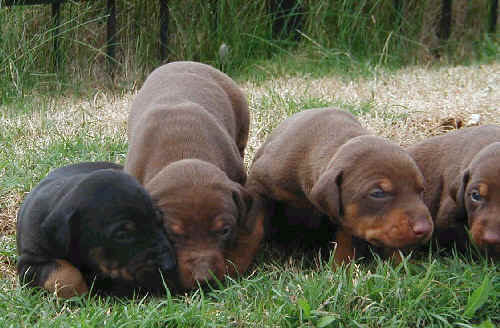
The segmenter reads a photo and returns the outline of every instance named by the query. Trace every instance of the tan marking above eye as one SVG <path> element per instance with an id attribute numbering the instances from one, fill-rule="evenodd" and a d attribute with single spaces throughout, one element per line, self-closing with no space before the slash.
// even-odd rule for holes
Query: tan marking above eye
<path id="1" fill-rule="evenodd" d="M 393 189 L 393 185 L 391 181 L 389 179 L 385 178 L 383 179 L 381 179 L 378 183 L 379 187 L 385 192 L 391 192 Z"/>
<path id="2" fill-rule="evenodd" d="M 130 231 L 134 231 L 136 230 L 136 226 L 134 222 L 129 222 L 131 221 L 127 222 L 124 226 L 125 230 Z"/>
<path id="3" fill-rule="evenodd" d="M 169 227 L 172 232 L 177 235 L 183 235 L 185 233 L 183 228 L 182 224 L 178 224 L 174 223 L 175 224 L 170 224 Z"/>
<path id="4" fill-rule="evenodd" d="M 478 188 L 479 194 L 483 197 L 484 197 L 488 195 L 488 185 L 484 183 L 481 183 L 479 184 L 477 190 Z"/>

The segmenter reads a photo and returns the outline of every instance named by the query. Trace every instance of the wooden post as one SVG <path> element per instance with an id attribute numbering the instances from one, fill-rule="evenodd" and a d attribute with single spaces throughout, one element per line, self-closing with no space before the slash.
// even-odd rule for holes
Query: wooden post
<path id="1" fill-rule="evenodd" d="M 490 17 L 489 32 L 493 34 L 496 33 L 496 28 L 498 16 L 498 0 L 492 0 L 491 2 Z"/>
<path id="2" fill-rule="evenodd" d="M 160 45 L 159 49 L 160 55 L 160 61 L 164 61 L 167 57 L 168 34 L 169 16 L 168 0 L 160 0 Z"/>
<path id="3" fill-rule="evenodd" d="M 59 48 L 59 42 L 58 37 L 59 39 L 60 23 L 60 2 L 53 2 L 51 6 L 52 10 L 53 28 L 53 40 L 54 62 L 54 66 L 56 71 L 60 71 L 59 70 L 61 66 L 61 56 Z"/>
<path id="4" fill-rule="evenodd" d="M 108 14 L 107 23 L 107 48 L 108 62 L 109 72 L 112 78 L 114 77 L 114 73 L 116 66 L 115 52 L 116 40 L 116 9 L 115 0 L 107 0 L 107 10 Z"/>
<path id="5" fill-rule="evenodd" d="M 439 38 L 442 40 L 448 40 L 449 37 L 451 32 L 452 9 L 452 0 L 443 0 L 442 3 L 441 12 L 440 25 L 438 33 Z"/>

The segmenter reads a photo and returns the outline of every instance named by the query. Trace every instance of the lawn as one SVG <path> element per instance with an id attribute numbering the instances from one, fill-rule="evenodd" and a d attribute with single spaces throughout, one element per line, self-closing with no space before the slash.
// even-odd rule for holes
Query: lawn
<path id="1" fill-rule="evenodd" d="M 51 169 L 73 162 L 103 160 L 124 163 L 127 151 L 126 122 L 128 109 L 136 91 L 110 92 L 95 89 L 82 98 L 74 96 L 34 95 L 0 106 L 0 327 L 328 327 L 493 327 L 500 325 L 500 281 L 499 266 L 479 256 L 472 250 L 466 254 L 436 250 L 416 252 L 396 266 L 376 259 L 370 263 L 357 263 L 333 271 L 328 261 L 311 252 L 282 254 L 266 244 L 247 274 L 238 279 L 225 281 L 223 288 L 212 290 L 196 290 L 188 294 L 132 299 L 120 299 L 105 297 L 86 297 L 60 301 L 52 295 L 20 287 L 15 276 L 15 215 L 24 197 Z M 255 152 L 275 126 L 286 117 L 307 108 L 333 106 L 349 111 L 374 133 L 390 139 L 404 146 L 433 135 L 441 134 L 462 125 L 481 124 L 500 124 L 500 63 L 495 62 L 488 64 L 437 68 L 409 67 L 396 71 L 376 70 L 362 76 L 328 75 L 321 77 L 304 74 L 261 80 L 238 80 L 248 97 L 252 119 L 246 162 L 250 164 Z"/>

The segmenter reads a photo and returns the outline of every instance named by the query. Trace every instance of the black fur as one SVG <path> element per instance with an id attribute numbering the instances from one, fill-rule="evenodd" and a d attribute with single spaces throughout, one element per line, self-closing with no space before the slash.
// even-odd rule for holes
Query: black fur
<path id="1" fill-rule="evenodd" d="M 33 189 L 25 200 L 18 214 L 17 227 L 17 249 L 19 256 L 17 266 L 20 281 L 32 286 L 43 287 L 46 280 L 58 267 L 56 260 L 64 260 L 70 263 L 82 273 L 89 287 L 93 284 L 96 291 L 120 295 L 127 295 L 137 290 L 156 291 L 163 291 L 163 279 L 167 283 L 177 279 L 175 253 L 162 227 L 162 217 L 149 195 L 132 176 L 122 171 L 122 166 L 105 162 L 88 162 L 65 166 L 54 170 Z M 117 272 L 128 272 L 125 275 Z"/>

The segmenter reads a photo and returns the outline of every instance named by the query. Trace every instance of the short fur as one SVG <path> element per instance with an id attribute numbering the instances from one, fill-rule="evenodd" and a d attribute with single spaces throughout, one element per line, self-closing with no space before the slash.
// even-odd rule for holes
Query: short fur
<path id="1" fill-rule="evenodd" d="M 164 289 L 162 275 L 167 283 L 175 280 L 175 270 L 176 262 L 173 249 L 161 225 L 161 215 L 146 192 L 133 177 L 123 172 L 120 165 L 103 162 L 74 164 L 53 170 L 29 193 L 18 214 L 17 225 L 17 249 L 19 256 L 17 270 L 21 282 L 33 286 L 37 286 L 64 298 L 89 293 L 89 286 L 93 285 L 95 291 L 121 296 L 129 295 L 137 290 L 158 292 Z"/>
<path id="2" fill-rule="evenodd" d="M 243 164 L 243 156 L 248 137 L 249 115 L 245 97 L 236 84 L 225 74 L 207 65 L 193 62 L 173 62 L 158 68 L 148 77 L 133 103 L 129 117 L 129 150 L 125 170 L 140 179 L 165 214 L 164 225 L 176 248 L 182 286 L 188 290 L 215 278 L 222 280 L 226 273 L 235 274 L 244 272 L 251 263 L 262 238 L 262 220 L 253 217 L 251 208 L 257 208 L 259 203 L 241 185 L 247 179 Z"/>
<path id="3" fill-rule="evenodd" d="M 270 230 L 279 231 L 284 228 L 279 226 L 271 212 L 276 205 L 310 211 L 311 216 L 299 218 L 299 224 L 305 227 L 321 227 L 321 213 L 327 216 L 336 229 L 335 239 L 337 243 L 335 255 L 335 263 L 348 262 L 363 252 L 366 242 L 384 249 L 383 255 L 391 255 L 398 249 L 416 245 L 429 239 L 432 232 L 432 222 L 428 211 L 421 198 L 423 187 L 423 178 L 414 161 L 402 148 L 379 137 L 369 135 L 354 117 L 348 113 L 330 108 L 310 109 L 294 115 L 283 122 L 275 129 L 258 151 L 252 165 L 247 184 L 248 188 L 264 197 L 268 202 L 266 217 L 270 218 Z M 286 225 L 297 224 L 297 218 L 293 215 L 286 218 Z M 285 209 L 285 213 L 299 212 Z"/>
<path id="4" fill-rule="evenodd" d="M 435 237 L 443 246 L 456 241 L 459 248 L 464 248 L 468 239 L 466 231 L 467 226 L 475 244 L 493 256 L 500 257 L 500 127 L 491 125 L 466 128 L 439 136 L 433 137 L 411 146 L 408 149 L 422 171 L 426 181 L 426 190 L 424 196 L 424 201 L 429 207 L 435 223 Z"/>

